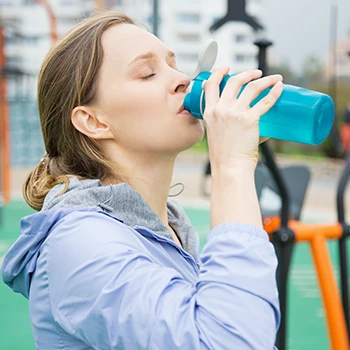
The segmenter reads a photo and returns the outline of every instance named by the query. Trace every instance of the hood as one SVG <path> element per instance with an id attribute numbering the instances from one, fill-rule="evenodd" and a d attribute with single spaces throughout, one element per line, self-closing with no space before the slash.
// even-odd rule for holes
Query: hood
<path id="1" fill-rule="evenodd" d="M 21 220 L 20 235 L 5 256 L 1 268 L 1 272 L 4 282 L 11 287 L 14 291 L 22 294 L 28 299 L 31 275 L 35 270 L 40 248 L 54 226 L 64 217 L 73 211 L 80 210 L 103 211 L 132 227 L 139 226 L 144 227 L 165 238 L 173 240 L 171 233 L 139 193 L 126 183 L 111 185 L 103 185 L 100 180 L 79 180 L 73 176 L 66 192 L 61 194 L 65 185 L 61 184 L 54 187 L 46 196 L 42 210 L 35 214 L 25 217 Z M 178 234 L 184 249 L 198 261 L 199 240 L 197 234 L 183 210 L 176 202 L 168 200 L 168 215 L 169 223 Z"/>

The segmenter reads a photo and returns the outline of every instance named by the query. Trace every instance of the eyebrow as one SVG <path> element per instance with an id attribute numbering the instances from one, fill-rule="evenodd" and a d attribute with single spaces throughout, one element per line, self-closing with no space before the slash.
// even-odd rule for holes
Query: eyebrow
<path id="1" fill-rule="evenodd" d="M 151 60 L 155 58 L 156 56 L 156 54 L 155 53 L 150 51 L 151 52 L 149 52 L 139 55 L 132 60 L 128 65 L 129 67 L 138 61 L 143 60 Z M 176 56 L 174 52 L 169 50 L 168 50 L 166 55 L 168 59 L 171 58 L 175 58 Z"/>

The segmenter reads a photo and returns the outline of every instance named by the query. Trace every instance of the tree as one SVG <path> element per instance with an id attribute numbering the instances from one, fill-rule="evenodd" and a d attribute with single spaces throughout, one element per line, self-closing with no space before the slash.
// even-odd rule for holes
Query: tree
<path id="1" fill-rule="evenodd" d="M 298 76 L 293 71 L 290 66 L 288 62 L 285 61 L 277 65 L 273 65 L 269 66 L 268 73 L 271 74 L 280 74 L 284 77 L 283 78 L 284 83 L 289 84 L 295 85 L 296 84 L 298 80 Z"/>
<path id="2" fill-rule="evenodd" d="M 302 76 L 301 77 L 304 82 L 311 83 L 321 81 L 323 81 L 325 78 L 323 65 L 319 58 L 315 56 L 310 56 L 305 59 L 303 66 L 302 72 Z"/>

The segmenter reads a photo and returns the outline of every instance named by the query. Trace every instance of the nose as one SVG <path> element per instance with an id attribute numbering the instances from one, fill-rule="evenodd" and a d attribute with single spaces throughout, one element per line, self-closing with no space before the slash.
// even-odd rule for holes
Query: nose
<path id="1" fill-rule="evenodd" d="M 177 77 L 176 85 L 174 91 L 175 93 L 182 92 L 182 93 L 184 92 L 186 93 L 190 85 L 191 81 L 187 75 L 183 73 L 179 72 L 178 73 L 180 74 L 178 78 Z"/>

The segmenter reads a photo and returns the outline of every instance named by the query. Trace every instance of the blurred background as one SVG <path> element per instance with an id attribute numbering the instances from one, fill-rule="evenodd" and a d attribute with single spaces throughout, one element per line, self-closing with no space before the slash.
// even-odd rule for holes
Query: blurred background
<path id="1" fill-rule="evenodd" d="M 279 170 L 297 167 L 307 170 L 307 179 L 297 174 L 286 182 L 291 192 L 298 192 L 305 182 L 298 205 L 298 214 L 293 217 L 309 224 L 326 224 L 341 223 L 346 228 L 349 215 L 350 193 L 347 187 L 350 139 L 350 0 L 185 0 L 168 1 L 162 0 L 0 0 L 0 210 L 0 266 L 4 254 L 18 236 L 20 218 L 33 212 L 22 199 L 21 188 L 27 174 L 42 158 L 44 150 L 36 104 L 36 85 L 41 63 L 55 40 L 82 19 L 101 9 L 115 9 L 124 12 L 156 34 L 176 54 L 178 68 L 189 75 L 195 69 L 199 53 L 205 40 L 212 37 L 219 43 L 219 53 L 215 66 L 229 65 L 232 74 L 259 67 L 257 42 L 266 41 L 273 43 L 266 51 L 265 73 L 283 74 L 285 83 L 296 85 L 326 93 L 332 97 L 335 104 L 335 123 L 330 135 L 321 145 L 315 146 L 276 140 L 269 140 L 269 149 Z M 293 238 L 293 250 L 289 251 L 287 268 L 284 272 L 287 280 L 287 307 L 284 340 L 279 343 L 280 350 L 335 349 L 331 333 L 332 326 L 325 308 L 325 300 L 313 253 L 307 241 L 299 244 Z M 210 172 L 208 168 L 207 145 L 205 137 L 202 142 L 180 155 L 174 172 L 174 183 L 182 182 L 186 189 L 177 199 L 183 205 L 200 235 L 202 247 L 210 228 L 209 215 Z M 0 349 L 29 350 L 35 348 L 31 333 L 26 300 L 0 283 Z M 343 246 L 343 260 L 338 247 L 339 237 L 327 240 L 327 250 L 332 262 L 332 271 L 338 287 L 339 295 L 331 295 L 336 299 L 342 296 L 343 306 L 348 295 L 348 270 L 343 266 L 350 255 Z M 284 200 L 280 192 L 267 184 L 273 177 L 273 173 L 258 194 L 264 218 L 278 217 Z M 262 154 L 262 165 L 266 160 L 266 155 Z M 346 235 L 344 229 L 342 239 L 344 244 Z M 349 310 L 343 310 L 347 319 Z"/>

